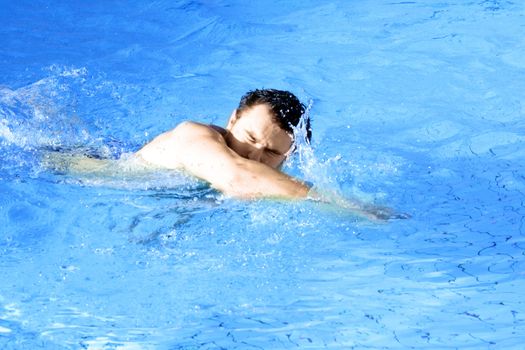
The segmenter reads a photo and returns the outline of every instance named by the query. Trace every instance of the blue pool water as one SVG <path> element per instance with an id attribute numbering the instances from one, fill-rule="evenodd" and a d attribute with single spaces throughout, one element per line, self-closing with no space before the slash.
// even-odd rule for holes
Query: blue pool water
<path id="1" fill-rule="evenodd" d="M 406 1 L 384 0 L 354 1 L 226 1 L 82 2 L 0 1 L 0 349 L 522 349 L 525 338 L 525 4 L 520 1 Z M 187 119 L 223 125 L 245 90 L 263 87 L 290 89 L 311 106 L 314 139 L 310 157 L 293 157 L 284 170 L 321 186 L 411 213 L 412 219 L 375 224 L 307 202 L 237 201 L 223 197 L 188 178 L 162 173 L 101 178 L 52 173 L 41 162 L 46 149 L 83 149 L 112 159 L 136 150 L 155 135 Z"/>

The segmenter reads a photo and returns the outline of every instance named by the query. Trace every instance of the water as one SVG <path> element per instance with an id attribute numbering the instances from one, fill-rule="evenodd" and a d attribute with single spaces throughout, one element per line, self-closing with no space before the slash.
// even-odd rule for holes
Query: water
<path id="1" fill-rule="evenodd" d="M 525 257 L 524 195 L 525 7 L 520 1 L 370 1 L 288 2 L 273 0 L 247 5 L 239 1 L 89 2 L 0 2 L 0 224 L 0 347 L 8 349 L 353 349 L 522 349 L 525 331 L 524 283 Z M 314 147 L 289 161 L 284 170 L 327 188 L 411 213 L 412 219 L 380 224 L 370 223 L 312 203 L 244 202 L 225 198 L 190 179 L 169 173 L 146 173 L 139 179 L 125 176 L 103 179 L 53 173 L 41 166 L 48 149 L 82 150 L 108 158 L 118 158 L 138 149 L 153 136 L 187 119 L 223 125 L 245 91 L 261 87 L 287 88 L 312 105 Z"/>

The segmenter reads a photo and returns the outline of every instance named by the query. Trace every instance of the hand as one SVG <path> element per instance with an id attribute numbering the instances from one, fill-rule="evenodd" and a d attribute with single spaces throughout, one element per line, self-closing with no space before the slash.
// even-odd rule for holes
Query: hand
<path id="1" fill-rule="evenodd" d="M 379 206 L 368 204 L 358 200 L 344 198 L 336 193 L 334 192 L 324 192 L 322 193 L 316 189 L 312 188 L 307 197 L 312 200 L 333 205 L 338 208 L 346 210 L 370 220 L 378 222 L 382 222 L 395 219 L 408 219 L 411 217 L 409 214 L 397 212 L 391 208 L 383 206 Z"/>

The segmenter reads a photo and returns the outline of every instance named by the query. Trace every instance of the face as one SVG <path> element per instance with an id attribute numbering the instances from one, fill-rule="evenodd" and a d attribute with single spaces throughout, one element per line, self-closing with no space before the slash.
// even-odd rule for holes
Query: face
<path id="1" fill-rule="evenodd" d="M 280 128 L 276 122 L 274 122 L 270 108 L 265 104 L 259 104 L 245 111 L 237 118 L 235 111 L 230 118 L 227 128 L 229 132 L 226 137 L 226 141 L 229 147 L 242 157 L 263 163 L 273 168 L 278 168 L 286 158 L 292 146 L 292 138 L 287 132 Z"/>

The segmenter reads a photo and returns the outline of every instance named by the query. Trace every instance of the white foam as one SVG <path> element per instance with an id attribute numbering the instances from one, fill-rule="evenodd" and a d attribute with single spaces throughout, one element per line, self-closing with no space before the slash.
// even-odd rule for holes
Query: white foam
<path id="1" fill-rule="evenodd" d="M 0 121 L 0 137 L 6 140 L 8 144 L 14 143 L 15 141 L 15 135 L 12 133 L 7 124 L 7 120 L 3 119 L 1 120 Z"/>
<path id="2" fill-rule="evenodd" d="M 116 349 L 123 350 L 141 350 L 154 349 L 155 347 L 146 344 L 127 341 L 114 341 L 107 337 L 97 337 L 97 338 L 83 342 L 84 345 L 86 345 L 88 350 L 101 350 L 106 349 L 109 347 Z"/>
<path id="3" fill-rule="evenodd" d="M 0 326 L 0 333 L 5 333 L 3 334 L 10 333 L 13 331 L 11 329 L 4 327 Z"/>

